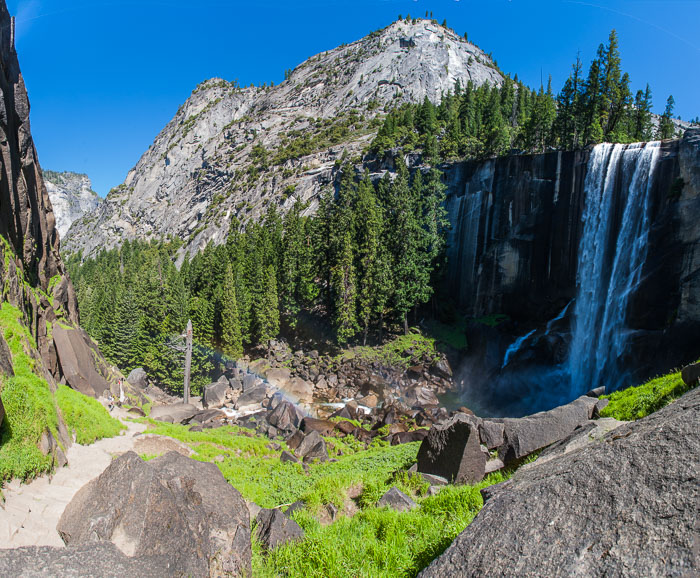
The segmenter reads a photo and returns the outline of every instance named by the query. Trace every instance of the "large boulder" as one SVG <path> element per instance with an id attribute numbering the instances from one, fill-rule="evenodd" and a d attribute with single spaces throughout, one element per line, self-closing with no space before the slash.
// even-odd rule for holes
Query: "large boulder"
<path id="1" fill-rule="evenodd" d="M 153 419 L 170 423 L 181 423 L 190 420 L 199 410 L 192 404 L 177 403 L 175 404 L 153 406 L 150 411 L 150 417 Z"/>
<path id="2" fill-rule="evenodd" d="M 204 408 L 221 408 L 226 402 L 226 395 L 230 388 L 228 381 L 219 381 L 205 386 L 202 402 Z"/>
<path id="3" fill-rule="evenodd" d="M 432 427 L 420 447 L 418 454 L 418 472 L 437 475 L 457 484 L 468 484 L 480 482 L 485 472 L 486 454 L 481 451 L 478 428 L 469 416 L 460 413 L 444 423 Z"/>
<path id="4" fill-rule="evenodd" d="M 143 368 L 139 367 L 132 370 L 129 374 L 127 378 L 127 382 L 143 390 L 148 387 L 148 380 L 146 372 Z"/>
<path id="5" fill-rule="evenodd" d="M 251 570 L 250 522 L 247 506 L 238 492 L 226 482 L 218 468 L 212 464 L 195 461 L 174 452 L 146 463 L 133 452 L 128 452 L 113 461 L 101 475 L 82 488 L 68 505 L 60 519 L 57 528 L 66 545 L 72 546 L 109 540 L 129 557 L 168 556 L 172 562 L 170 574 L 200 576 L 249 575 Z"/>
<path id="6" fill-rule="evenodd" d="M 316 431 L 322 436 L 329 436 L 336 430 L 336 423 L 331 421 L 309 417 L 305 417 L 301 423 L 300 428 L 303 432 L 308 433 L 312 431 Z"/>
<path id="7" fill-rule="evenodd" d="M 269 424 L 275 427 L 279 430 L 286 433 L 293 433 L 298 427 L 302 418 L 299 411 L 297 409 L 292 403 L 285 401 L 280 401 L 272 411 L 268 412 L 267 421 L 268 419 Z"/>
<path id="8" fill-rule="evenodd" d="M 688 393 L 674 403 L 641 420 L 618 427 L 599 441 L 518 470 L 509 481 L 490 488 L 489 497 L 480 513 L 450 547 L 421 574 L 424 578 L 450 576 L 697 576 L 700 569 L 697 553 L 697 510 L 700 497 L 700 487 L 697 482 L 700 463 L 700 388 Z"/>
<path id="9" fill-rule="evenodd" d="M 505 464 L 509 464 L 545 447 L 565 438 L 577 428 L 591 419 L 597 403 L 597 399 L 591 397 L 583 396 L 570 403 L 553 409 L 521 418 L 506 418 L 502 420 L 504 431 L 504 443 L 499 447 L 498 454 Z"/>
<path id="10" fill-rule="evenodd" d="M 61 371 L 68 385 L 79 392 L 92 397 L 99 397 L 109 390 L 109 384 L 96 369 L 93 351 L 80 331 L 69 328 L 65 328 L 58 323 L 53 326 L 53 339 Z"/>
<path id="11" fill-rule="evenodd" d="M 295 450 L 296 455 L 303 458 L 306 461 L 317 459 L 324 461 L 328 460 L 328 452 L 325 442 L 317 431 L 310 431 L 303 439 L 299 445 Z"/>
<path id="12" fill-rule="evenodd" d="M 247 406 L 261 403 L 267 397 L 267 391 L 266 386 L 260 385 L 243 393 L 237 400 L 235 405 L 236 409 Z"/>
<path id="13" fill-rule="evenodd" d="M 697 386 L 700 381 L 700 362 L 688 365 L 683 368 L 681 374 L 682 379 L 686 385 L 691 386 Z"/>
<path id="14" fill-rule="evenodd" d="M 298 377 L 290 379 L 285 390 L 291 397 L 298 399 L 299 402 L 306 403 L 313 401 L 313 395 L 314 387 L 312 383 Z"/>
<path id="15" fill-rule="evenodd" d="M 256 524 L 256 535 L 265 550 L 271 550 L 279 546 L 293 541 L 302 540 L 304 537 L 304 532 L 296 522 L 277 509 L 262 509 L 258 514 L 255 520 Z"/>

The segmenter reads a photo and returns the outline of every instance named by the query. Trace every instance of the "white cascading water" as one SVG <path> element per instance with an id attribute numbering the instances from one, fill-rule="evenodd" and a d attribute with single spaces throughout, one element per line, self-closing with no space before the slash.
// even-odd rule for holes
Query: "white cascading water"
<path id="1" fill-rule="evenodd" d="M 505 368 L 508 364 L 511 358 L 514 354 L 518 352 L 528 338 L 534 334 L 537 330 L 533 330 L 525 335 L 518 337 L 508 348 L 505 354 L 501 369 Z"/>
<path id="2" fill-rule="evenodd" d="M 625 350 L 627 334 L 625 321 L 629 297 L 639 285 L 641 270 L 646 259 L 648 235 L 650 223 L 650 192 L 660 149 L 660 142 L 625 145 L 602 144 L 595 147 L 590 156 L 584 187 L 585 205 L 583 219 L 584 227 L 580 243 L 573 334 L 568 363 L 571 376 L 571 398 L 604 384 L 608 390 L 615 389 L 619 384 L 618 360 Z M 622 187 L 619 201 L 624 204 L 619 230 L 616 236 L 611 234 L 611 226 L 615 216 L 615 191 L 621 178 Z"/>

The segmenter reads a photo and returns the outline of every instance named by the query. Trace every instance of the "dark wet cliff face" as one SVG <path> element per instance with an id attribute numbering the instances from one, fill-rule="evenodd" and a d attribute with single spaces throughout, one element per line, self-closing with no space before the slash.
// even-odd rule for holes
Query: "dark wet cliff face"
<path id="1" fill-rule="evenodd" d="M 28 325 L 37 341 L 42 357 L 50 365 L 51 352 L 46 333 L 46 322 L 55 320 L 57 311 L 66 321 L 78 323 L 77 304 L 72 286 L 65 274 L 64 266 L 59 255 L 59 239 L 50 202 L 42 177 L 30 129 L 29 116 L 29 102 L 14 46 L 14 26 L 4 1 L 0 1 L 0 235 L 4 241 L 0 249 L 5 258 L 0 261 L 1 279 L 4 298 L 24 311 Z M 49 303 L 49 294 L 54 304 Z"/>
<path id="2" fill-rule="evenodd" d="M 462 376 L 464 390 L 479 394 L 476 403 L 486 411 L 498 412 L 498 407 L 512 407 L 514 413 L 550 406 L 573 396 L 567 362 L 576 325 L 582 315 L 576 304 L 582 287 L 601 294 L 589 300 L 600 305 L 599 319 L 592 319 L 592 328 L 607 324 L 614 334 L 607 338 L 619 345 L 616 332 L 625 337 L 615 370 L 598 377 L 610 388 L 635 383 L 699 356 L 700 345 L 700 129 L 688 131 L 683 140 L 661 142 L 649 163 L 649 146 L 608 147 L 606 161 L 599 169 L 602 195 L 594 199 L 587 176 L 595 167 L 592 150 L 503 157 L 482 162 L 458 163 L 446 168 L 449 217 L 453 227 L 448 241 L 448 290 L 463 312 L 475 318 L 505 313 L 510 321 L 495 329 L 472 323 L 468 336 L 471 346 Z M 630 257 L 617 249 L 630 226 L 631 194 L 644 148 L 653 177 L 634 202 L 644 206 L 633 226 L 642 231 L 643 251 L 622 284 L 620 269 Z M 587 203 L 607 203 L 604 211 L 588 217 L 604 221 L 594 237 L 583 243 Z M 607 292 L 586 281 L 586 271 L 593 271 L 596 279 L 621 286 Z M 584 269 L 582 252 L 597 248 L 595 266 Z M 614 327 L 610 320 L 618 303 L 624 323 Z M 594 343 L 604 338 L 596 328 L 588 337 Z M 506 364 L 506 350 L 513 350 Z"/>

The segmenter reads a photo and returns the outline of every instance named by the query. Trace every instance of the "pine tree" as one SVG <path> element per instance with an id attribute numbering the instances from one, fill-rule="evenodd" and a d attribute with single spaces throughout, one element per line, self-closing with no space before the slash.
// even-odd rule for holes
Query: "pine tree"
<path id="1" fill-rule="evenodd" d="M 348 342 L 356 333 L 358 329 L 356 315 L 356 284 L 353 257 L 352 238 L 349 231 L 345 231 L 342 238 L 341 249 L 336 262 L 332 270 L 332 282 L 335 296 L 334 321 L 338 343 L 342 345 Z"/>
<path id="2" fill-rule="evenodd" d="M 232 358 L 238 358 L 243 354 L 242 337 L 236 293 L 235 283 L 232 266 L 228 265 L 226 272 L 222 300 L 221 344 L 223 353 Z"/>
<path id="3" fill-rule="evenodd" d="M 667 100 L 664 112 L 660 119 L 657 131 L 657 138 L 662 140 L 673 138 L 675 128 L 672 121 L 675 102 L 673 97 L 671 94 Z"/>
<path id="4" fill-rule="evenodd" d="M 262 302 L 257 312 L 258 338 L 259 343 L 263 344 L 274 338 L 278 335 L 280 326 L 279 315 L 279 305 L 277 289 L 277 274 L 273 265 L 269 265 L 265 272 L 264 291 L 262 297 Z"/>

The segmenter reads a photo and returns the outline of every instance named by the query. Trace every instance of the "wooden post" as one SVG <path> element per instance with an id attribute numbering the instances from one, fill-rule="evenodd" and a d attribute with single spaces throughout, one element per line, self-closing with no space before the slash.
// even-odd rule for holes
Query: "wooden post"
<path id="1" fill-rule="evenodd" d="M 191 320 L 188 320 L 186 335 L 186 352 L 184 374 L 184 404 L 189 404 L 190 400 L 190 376 L 191 368 L 192 346 L 192 324 Z"/>

